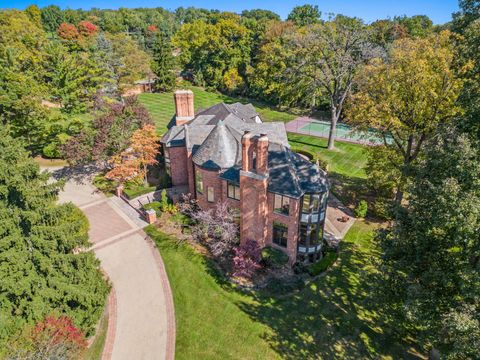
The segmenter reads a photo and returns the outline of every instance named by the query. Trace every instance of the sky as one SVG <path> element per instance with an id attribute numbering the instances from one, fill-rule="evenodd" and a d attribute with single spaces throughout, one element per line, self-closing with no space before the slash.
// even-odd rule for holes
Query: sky
<path id="1" fill-rule="evenodd" d="M 359 17 L 368 22 L 397 15 L 428 15 L 436 25 L 450 21 L 452 13 L 458 10 L 458 0 L 306 0 L 302 1 L 290 0 L 244 0 L 240 1 L 210 0 L 0 0 L 0 8 L 15 8 L 22 9 L 31 4 L 35 4 L 41 7 L 52 4 L 65 8 L 75 9 L 79 8 L 88 9 L 92 7 L 114 9 L 120 7 L 162 7 L 173 10 L 180 6 L 187 7 L 191 6 L 226 11 L 240 12 L 245 9 L 252 9 L 259 8 L 272 10 L 285 19 L 293 7 L 307 3 L 317 5 L 323 14 L 333 13 Z"/>

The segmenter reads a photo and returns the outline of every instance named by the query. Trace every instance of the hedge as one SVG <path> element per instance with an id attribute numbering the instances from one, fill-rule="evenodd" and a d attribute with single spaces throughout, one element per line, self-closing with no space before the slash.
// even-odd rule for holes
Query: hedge
<path id="1" fill-rule="evenodd" d="M 322 259 L 318 262 L 309 266 L 308 267 L 308 272 L 311 276 L 315 276 L 327 270 L 336 260 L 338 256 L 338 252 L 327 252 Z"/>

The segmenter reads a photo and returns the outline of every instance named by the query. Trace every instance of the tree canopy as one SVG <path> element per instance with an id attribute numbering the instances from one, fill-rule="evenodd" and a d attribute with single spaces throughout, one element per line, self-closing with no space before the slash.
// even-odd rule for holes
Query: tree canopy
<path id="1" fill-rule="evenodd" d="M 39 167 L 29 156 L 22 143 L 11 138 L 3 127 L 0 131 L 0 220 L 2 224 L 0 228 L 0 315 L 2 325 L 0 335 L 0 349 L 6 350 L 9 337 L 14 336 L 26 325 L 42 321 L 46 315 L 53 313 L 64 314 L 70 317 L 77 326 L 90 336 L 102 312 L 109 289 L 100 271 L 98 261 L 91 252 L 75 252 L 80 248 L 88 248 L 88 221 L 80 210 L 70 204 L 56 205 L 57 194 L 62 184 L 49 181 L 50 175 L 39 172 Z"/>
<path id="2" fill-rule="evenodd" d="M 352 122 L 365 128 L 371 127 L 383 134 L 386 146 L 395 150 L 403 160 L 396 165 L 404 178 L 408 177 L 410 167 L 422 151 L 425 141 L 434 135 L 439 125 L 450 121 L 462 111 L 457 102 L 463 82 L 456 74 L 454 52 L 448 31 L 421 39 L 406 38 L 395 41 L 386 61 L 377 57 L 369 63 L 358 76 L 358 90 L 351 97 L 347 117 Z M 397 190 L 397 201 L 401 201 L 406 179 L 402 179 Z M 389 137 L 393 142 L 388 142 Z"/>
<path id="3" fill-rule="evenodd" d="M 409 193 L 408 205 L 401 210 L 392 228 L 380 233 L 379 238 L 383 253 L 382 269 L 387 299 L 395 304 L 400 316 L 416 327 L 424 341 L 441 350 L 448 359 L 476 358 L 480 341 L 480 200 L 480 154 L 478 144 L 470 141 L 467 136 L 451 129 L 446 129 L 435 140 L 431 140 L 426 147 L 424 159 L 418 163 Z"/>

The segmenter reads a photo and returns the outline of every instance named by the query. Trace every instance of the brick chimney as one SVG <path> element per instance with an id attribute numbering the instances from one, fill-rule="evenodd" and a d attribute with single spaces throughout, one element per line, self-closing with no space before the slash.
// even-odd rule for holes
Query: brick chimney
<path id="1" fill-rule="evenodd" d="M 194 111 L 194 98 L 192 90 L 178 90 L 174 92 L 175 107 L 176 109 L 175 124 L 178 126 L 182 125 L 194 119 L 195 114 Z"/>
<path id="2" fill-rule="evenodd" d="M 268 176 L 268 148 L 269 142 L 268 138 L 266 134 L 261 134 L 257 141 L 256 148 L 257 157 L 256 158 L 256 171 L 259 175 Z"/>
<path id="3" fill-rule="evenodd" d="M 240 172 L 240 240 L 242 244 L 249 240 L 256 240 L 262 248 L 265 246 L 267 235 L 267 227 L 268 205 L 267 198 L 268 176 L 268 137 L 263 134 L 259 137 L 254 135 L 250 132 L 245 132 L 242 138 L 242 169 Z M 256 165 L 254 168 L 254 159 L 256 156 Z"/>
<path id="4" fill-rule="evenodd" d="M 242 139 L 242 170 L 245 171 L 251 171 L 253 168 L 253 157 L 254 143 L 253 134 L 249 131 L 245 131 L 243 136 Z"/>

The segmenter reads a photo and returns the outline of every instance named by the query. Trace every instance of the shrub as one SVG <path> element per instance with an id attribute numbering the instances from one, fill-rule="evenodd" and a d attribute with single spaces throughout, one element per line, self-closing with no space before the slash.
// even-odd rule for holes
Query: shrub
<path id="1" fill-rule="evenodd" d="M 69 140 L 70 136 L 64 133 L 59 133 L 52 141 L 52 142 L 43 147 L 42 151 L 42 155 L 46 158 L 51 159 L 57 159 L 62 158 L 62 152 L 61 150 L 63 145 Z"/>
<path id="2" fill-rule="evenodd" d="M 368 205 L 366 201 L 365 200 L 361 200 L 358 204 L 354 210 L 354 213 L 355 217 L 360 218 L 364 218 L 367 214 L 368 209 Z"/>
<path id="3" fill-rule="evenodd" d="M 80 358 L 82 354 L 87 348 L 87 342 L 83 334 L 73 323 L 72 319 L 66 316 L 57 317 L 53 316 L 47 316 L 43 321 L 37 324 L 32 328 L 27 328 L 21 336 L 11 343 L 9 358 L 36 359 L 44 358 L 53 359 L 71 359 Z"/>
<path id="4" fill-rule="evenodd" d="M 301 274 L 308 272 L 308 268 L 307 267 L 304 263 L 300 262 L 298 262 L 294 264 L 293 269 L 294 273 L 298 275 Z"/>
<path id="5" fill-rule="evenodd" d="M 115 191 L 116 185 L 114 181 L 112 180 L 106 179 L 103 174 L 97 174 L 92 181 L 94 186 L 104 193 L 114 193 Z"/>
<path id="6" fill-rule="evenodd" d="M 292 150 L 297 153 L 305 156 L 311 161 L 312 161 L 316 158 L 316 154 L 306 149 L 298 148 L 293 148 Z"/>
<path id="7" fill-rule="evenodd" d="M 311 276 L 315 276 L 327 270 L 336 260 L 338 256 L 339 255 L 335 252 L 327 252 L 322 259 L 318 262 L 309 266 L 308 267 L 308 272 Z"/>
<path id="8" fill-rule="evenodd" d="M 391 212 L 392 205 L 392 201 L 384 199 L 379 199 L 377 198 L 374 203 L 373 206 L 373 212 L 376 216 L 385 220 L 389 220 L 392 219 L 392 210 Z"/>
<path id="9" fill-rule="evenodd" d="M 238 243 L 238 238 L 239 228 L 235 220 L 234 214 L 232 212 L 228 207 L 227 203 L 223 202 L 218 204 L 215 208 L 207 211 L 203 210 L 199 210 L 191 213 L 191 216 L 195 223 L 192 227 L 192 233 L 194 240 L 195 240 L 206 245 L 214 256 L 223 256 L 231 252 Z"/>
<path id="10" fill-rule="evenodd" d="M 262 249 L 261 254 L 262 260 L 265 264 L 267 266 L 280 266 L 285 265 L 288 261 L 289 259 L 287 254 L 280 250 L 272 247 L 266 247 Z"/>
<path id="11" fill-rule="evenodd" d="M 153 210 L 156 212 L 157 216 L 160 216 L 162 212 L 161 203 L 157 201 L 155 201 L 144 205 L 143 208 L 145 210 Z"/>
<path id="12" fill-rule="evenodd" d="M 55 142 L 53 142 L 43 147 L 42 152 L 43 156 L 46 158 L 51 159 L 55 159 L 60 157 L 61 155 L 57 145 Z"/>
<path id="13" fill-rule="evenodd" d="M 328 162 L 327 162 L 320 158 L 320 156 L 316 153 L 308 149 L 295 147 L 291 149 L 297 153 L 305 156 L 309 158 L 309 160 L 313 163 L 319 163 L 319 167 L 324 170 L 328 172 Z"/>
<path id="14" fill-rule="evenodd" d="M 234 251 L 235 255 L 233 259 L 233 265 L 234 271 L 233 275 L 239 277 L 251 278 L 256 271 L 256 270 L 260 268 L 261 252 L 260 248 L 256 240 L 247 240 L 245 243 L 235 248 Z"/>

